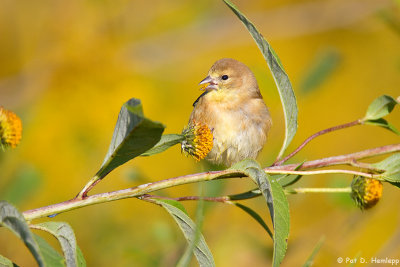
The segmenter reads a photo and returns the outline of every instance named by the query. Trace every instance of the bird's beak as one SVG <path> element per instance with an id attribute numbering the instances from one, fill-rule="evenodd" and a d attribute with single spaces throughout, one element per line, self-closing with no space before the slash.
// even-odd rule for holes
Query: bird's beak
<path id="1" fill-rule="evenodd" d="M 209 76 L 208 76 L 200 82 L 199 85 L 205 85 L 200 89 L 207 91 L 214 90 L 218 90 L 218 84 L 216 80 Z"/>

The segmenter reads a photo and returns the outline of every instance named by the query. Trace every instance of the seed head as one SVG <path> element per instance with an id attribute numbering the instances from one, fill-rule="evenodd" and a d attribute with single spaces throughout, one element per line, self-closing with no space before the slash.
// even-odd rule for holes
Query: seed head
<path id="1" fill-rule="evenodd" d="M 21 139 L 22 133 L 22 124 L 20 118 L 16 114 L 11 111 L 7 110 L 0 106 L 0 146 L 3 150 L 9 147 L 15 148 L 19 143 Z"/>
<path id="2" fill-rule="evenodd" d="M 194 122 L 190 122 L 186 128 L 182 132 L 185 138 L 185 139 L 181 144 L 182 151 L 192 156 L 198 161 L 206 157 L 211 150 L 213 146 L 213 135 L 211 131 L 207 125 L 200 123 Z"/>
<path id="3" fill-rule="evenodd" d="M 375 179 L 362 177 L 360 176 L 354 176 L 351 186 L 352 190 L 351 195 L 352 198 L 356 203 L 359 208 L 363 210 L 365 209 L 369 209 L 376 205 L 382 195 L 383 186 L 381 182 Z"/>

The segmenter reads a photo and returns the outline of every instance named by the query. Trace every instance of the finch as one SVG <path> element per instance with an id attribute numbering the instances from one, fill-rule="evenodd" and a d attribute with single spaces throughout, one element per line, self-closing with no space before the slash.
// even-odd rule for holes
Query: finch
<path id="1" fill-rule="evenodd" d="M 272 123 L 268 109 L 264 102 L 255 77 L 251 70 L 244 64 L 234 59 L 228 58 L 224 58 L 215 62 L 210 69 L 206 78 L 201 81 L 199 85 L 203 85 L 205 90 L 193 104 L 194 108 L 190 116 L 189 124 L 199 123 L 207 125 L 211 131 L 213 136 L 213 145 L 211 150 L 207 155 L 205 159 L 215 164 L 223 164 L 228 167 L 246 158 L 256 158 L 263 147 L 267 139 L 267 135 Z"/>

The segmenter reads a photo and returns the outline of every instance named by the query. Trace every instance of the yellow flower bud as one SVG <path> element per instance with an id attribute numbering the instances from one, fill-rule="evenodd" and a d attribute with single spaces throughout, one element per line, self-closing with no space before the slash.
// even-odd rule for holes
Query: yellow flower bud
<path id="1" fill-rule="evenodd" d="M 211 131 L 207 125 L 199 123 L 192 122 L 181 132 L 185 136 L 185 140 L 181 144 L 182 151 L 192 156 L 198 161 L 206 157 L 211 150 L 213 146 L 213 135 Z"/>
<path id="2" fill-rule="evenodd" d="M 376 205 L 382 195 L 383 186 L 381 182 L 375 179 L 362 177 L 360 176 L 354 176 L 351 186 L 352 189 L 351 196 L 356 203 L 359 208 L 363 210 L 365 209 L 369 209 Z"/>
<path id="3" fill-rule="evenodd" d="M 16 114 L 12 112 L 7 110 L 0 106 L 0 146 L 3 150 L 9 147 L 15 148 L 19 143 L 21 139 L 22 133 L 22 124 L 20 118 Z"/>

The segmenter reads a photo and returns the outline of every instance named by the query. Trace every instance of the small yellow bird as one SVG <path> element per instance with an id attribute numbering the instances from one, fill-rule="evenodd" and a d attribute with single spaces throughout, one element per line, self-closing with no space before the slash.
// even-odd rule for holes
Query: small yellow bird
<path id="1" fill-rule="evenodd" d="M 272 123 L 268 109 L 264 102 L 255 77 L 251 70 L 244 64 L 236 60 L 229 58 L 224 58 L 215 62 L 209 71 L 207 77 L 199 83 L 204 86 L 205 91 L 193 104 L 194 108 L 190 116 L 189 124 L 194 124 L 198 123 L 207 125 L 212 132 L 213 136 L 213 146 L 205 159 L 216 164 L 222 164 L 230 166 L 246 158 L 256 158 L 266 142 L 268 132 Z"/>

